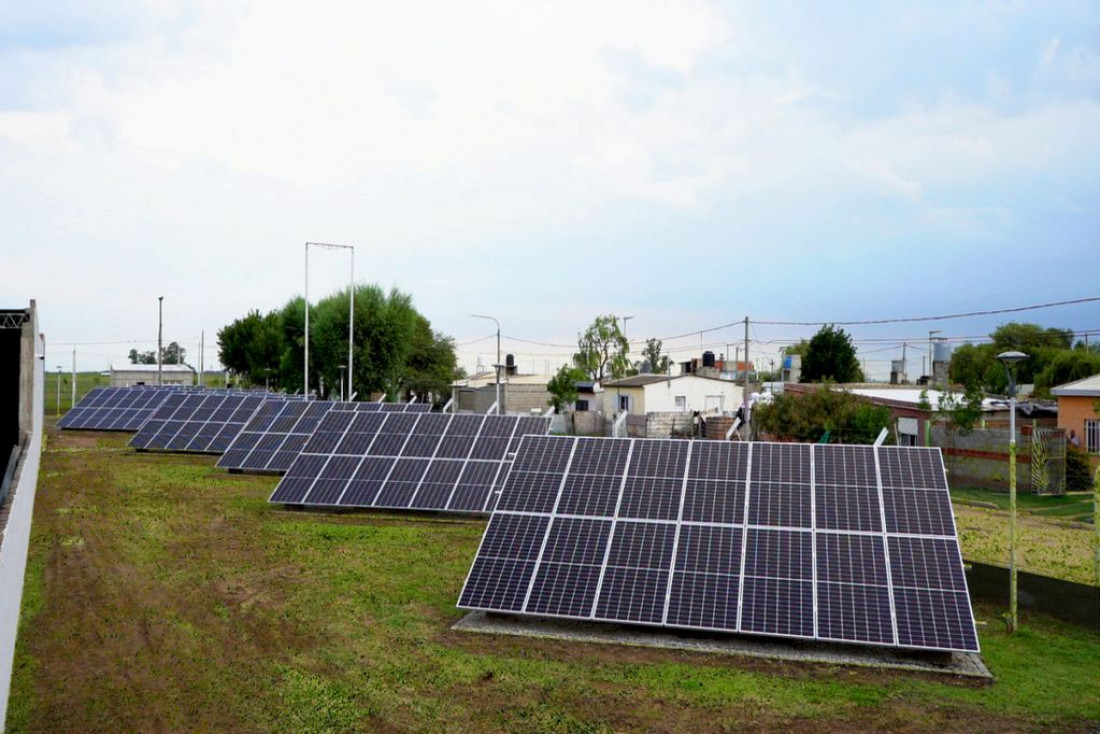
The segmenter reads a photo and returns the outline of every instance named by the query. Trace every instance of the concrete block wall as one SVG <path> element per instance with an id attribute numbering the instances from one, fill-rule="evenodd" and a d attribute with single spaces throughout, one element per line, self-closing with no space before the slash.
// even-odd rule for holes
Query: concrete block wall
<path id="1" fill-rule="evenodd" d="M 964 436 L 941 425 L 932 425 L 931 444 L 942 448 L 950 485 L 954 487 L 974 487 L 1007 491 L 1009 484 L 1009 433 L 1007 429 L 994 428 L 976 429 Z M 1020 491 L 1031 491 L 1031 434 L 1017 428 L 1017 486 Z"/>
<path id="2" fill-rule="evenodd" d="M 12 491 L 0 514 L 0 730 L 6 718 L 27 557 L 42 441 L 42 427 L 44 384 L 43 362 L 35 354 L 44 350 L 37 332 L 37 319 L 31 302 L 32 319 L 24 328 L 21 356 L 23 372 L 29 377 L 21 382 L 20 426 L 27 431 L 22 439 L 22 455 L 14 478 Z"/>

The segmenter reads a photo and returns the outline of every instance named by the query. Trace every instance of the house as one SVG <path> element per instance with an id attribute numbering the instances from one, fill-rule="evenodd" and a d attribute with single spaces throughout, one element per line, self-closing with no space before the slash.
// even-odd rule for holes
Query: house
<path id="1" fill-rule="evenodd" d="M 693 413 L 712 414 L 735 412 L 742 402 L 742 387 L 730 381 L 691 374 L 682 374 L 674 377 L 649 374 L 642 374 L 603 383 L 603 415 L 612 422 L 624 412 L 628 415 L 626 425 L 631 436 L 659 437 L 691 432 Z"/>
<path id="2" fill-rule="evenodd" d="M 1051 392 L 1058 400 L 1058 426 L 1064 429 L 1068 438 L 1071 432 L 1078 438 L 1080 446 L 1090 454 L 1090 464 L 1094 471 L 1100 464 L 1100 388 L 1100 374 L 1053 388 Z"/>
<path id="3" fill-rule="evenodd" d="M 195 371 L 187 365 L 167 364 L 161 365 L 158 378 L 158 366 L 154 364 L 144 365 L 131 365 L 121 368 L 110 368 L 111 387 L 127 387 L 143 385 L 182 385 L 189 386 L 194 384 Z"/>
<path id="4" fill-rule="evenodd" d="M 535 411 L 546 411 L 551 397 L 546 387 L 552 377 L 545 375 L 521 374 L 506 372 L 500 376 L 500 389 L 501 413 L 529 413 Z M 452 394 L 458 411 L 481 413 L 487 412 L 496 400 L 496 372 L 482 372 L 465 379 L 452 383 Z"/>

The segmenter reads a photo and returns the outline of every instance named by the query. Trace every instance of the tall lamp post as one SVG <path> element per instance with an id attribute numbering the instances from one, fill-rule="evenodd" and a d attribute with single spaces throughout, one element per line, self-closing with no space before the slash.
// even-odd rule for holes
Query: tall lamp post
<path id="1" fill-rule="evenodd" d="M 304 321 L 304 394 L 308 399 L 309 391 L 309 299 L 308 295 L 309 257 L 309 250 L 311 246 L 330 250 L 343 249 L 350 251 L 349 308 L 348 357 L 348 394 L 352 393 L 353 355 L 354 305 L 354 280 L 355 276 L 354 255 L 355 249 L 353 245 L 336 244 L 315 242 L 305 242 L 305 274 L 304 297 L 305 316 Z"/>
<path id="2" fill-rule="evenodd" d="M 469 314 L 470 317 L 491 320 L 496 324 L 496 332 L 497 354 L 496 364 L 494 365 L 495 371 L 495 397 L 497 408 L 497 413 L 501 414 L 500 397 L 500 381 L 501 359 L 500 334 L 500 323 L 495 317 L 481 314 Z"/>
<path id="3" fill-rule="evenodd" d="M 1008 389 L 1010 408 L 1009 473 L 1009 542 L 1010 586 L 1010 607 L 1007 628 L 1008 634 L 1013 634 L 1018 626 L 1017 603 L 1017 576 L 1016 559 L 1017 537 L 1017 503 L 1016 452 L 1015 403 L 1016 385 L 1014 367 L 1017 363 L 1027 358 L 1027 354 L 1017 351 L 1008 351 L 1000 354 L 996 357 L 1004 366 L 1008 379 Z"/>
<path id="4" fill-rule="evenodd" d="M 60 392 L 61 388 L 61 384 L 62 366 L 58 364 L 57 369 L 57 385 L 56 408 L 56 415 L 60 417 L 60 411 L 61 397 Z"/>
<path id="5" fill-rule="evenodd" d="M 344 400 L 344 383 L 345 371 L 347 368 L 347 364 L 340 364 L 338 366 L 340 370 L 340 401 L 343 402 Z"/>
<path id="6" fill-rule="evenodd" d="M 163 325 L 163 296 L 158 296 L 158 336 L 157 365 L 158 369 L 157 384 L 163 385 L 162 372 L 162 355 L 163 349 L 162 345 Z"/>

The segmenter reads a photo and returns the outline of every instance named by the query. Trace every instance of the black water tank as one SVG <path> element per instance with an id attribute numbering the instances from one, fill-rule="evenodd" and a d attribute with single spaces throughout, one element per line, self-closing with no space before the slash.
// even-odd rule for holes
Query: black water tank
<path id="1" fill-rule="evenodd" d="M 711 368 L 715 367 L 715 354 L 711 351 L 705 351 L 702 356 L 703 356 L 703 367 L 707 368 Z"/>

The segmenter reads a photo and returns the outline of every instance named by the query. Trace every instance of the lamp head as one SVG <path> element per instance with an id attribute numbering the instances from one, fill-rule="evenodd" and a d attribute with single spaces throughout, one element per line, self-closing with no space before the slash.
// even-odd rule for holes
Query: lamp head
<path id="1" fill-rule="evenodd" d="M 997 359 L 1003 364 L 1009 368 L 1028 357 L 1028 355 L 1019 351 L 1007 351 L 997 355 Z"/>

